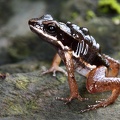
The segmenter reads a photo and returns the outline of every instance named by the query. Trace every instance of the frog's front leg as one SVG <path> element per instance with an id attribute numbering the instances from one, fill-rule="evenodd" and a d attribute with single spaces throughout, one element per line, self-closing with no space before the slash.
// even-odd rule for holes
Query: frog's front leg
<path id="1" fill-rule="evenodd" d="M 53 59 L 52 64 L 50 68 L 51 69 L 49 69 L 41 74 L 43 75 L 44 74 L 53 72 L 53 76 L 56 76 L 56 71 L 58 71 L 64 73 L 67 77 L 67 72 L 63 69 L 60 67 L 59 66 L 59 65 L 61 61 L 61 60 L 60 56 L 56 53 L 56 54 Z"/>
<path id="2" fill-rule="evenodd" d="M 72 58 L 72 52 L 71 51 L 68 51 L 64 52 L 64 54 L 65 60 L 64 60 L 66 67 L 68 75 L 68 80 L 70 91 L 70 96 L 67 98 L 62 98 L 58 97 L 55 99 L 65 101 L 67 103 L 71 102 L 71 100 L 76 99 L 80 100 L 81 101 L 87 98 L 83 98 L 79 95 L 77 82 L 76 82 L 74 74 L 74 64 Z"/>
<path id="3" fill-rule="evenodd" d="M 94 93 L 108 91 L 112 91 L 112 92 L 111 96 L 107 99 L 95 105 L 91 105 L 88 107 L 91 107 L 87 109 L 84 111 L 88 110 L 87 111 L 95 109 L 100 107 L 104 107 L 108 106 L 108 105 L 113 103 L 118 97 L 120 93 L 120 78 L 114 77 L 108 77 L 106 76 L 108 71 L 107 72 L 107 68 L 103 66 L 101 66 L 93 70 L 89 73 L 87 81 L 87 85 L 86 86 L 88 90 L 90 93 Z"/>

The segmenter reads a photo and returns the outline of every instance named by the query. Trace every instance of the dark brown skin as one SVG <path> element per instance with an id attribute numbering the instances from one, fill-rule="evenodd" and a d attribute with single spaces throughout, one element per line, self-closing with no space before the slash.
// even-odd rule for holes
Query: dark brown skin
<path id="1" fill-rule="evenodd" d="M 69 22 L 65 23 L 58 22 L 54 20 L 53 19 L 51 15 L 45 15 L 39 18 L 36 18 L 29 20 L 30 29 L 37 34 L 46 41 L 53 45 L 56 49 L 58 53 L 59 54 L 56 54 L 54 58 L 51 66 L 50 69 L 42 73 L 44 74 L 52 72 L 53 72 L 55 76 L 55 72 L 58 71 L 65 73 L 68 77 L 68 82 L 70 90 L 70 94 L 68 98 L 63 98 L 57 97 L 56 99 L 64 101 L 67 103 L 71 102 L 73 99 L 77 99 L 81 101 L 86 100 L 86 98 L 83 98 L 79 95 L 77 82 L 76 82 L 74 74 L 75 70 L 80 74 L 86 77 L 87 81 L 86 87 L 87 89 L 90 93 L 94 93 L 108 91 L 112 91 L 111 95 L 108 99 L 104 100 L 99 103 L 95 105 L 90 105 L 88 109 L 83 110 L 80 112 L 83 112 L 95 109 L 101 107 L 105 107 L 114 102 L 118 97 L 120 93 L 120 78 L 117 78 L 118 74 L 120 70 L 120 63 L 112 58 L 108 56 L 101 53 L 99 45 L 92 36 L 91 36 L 86 28 L 80 27 L 76 25 Z M 61 58 L 64 63 L 66 67 L 67 71 L 67 73 L 61 68 L 59 66 L 61 60 Z"/>

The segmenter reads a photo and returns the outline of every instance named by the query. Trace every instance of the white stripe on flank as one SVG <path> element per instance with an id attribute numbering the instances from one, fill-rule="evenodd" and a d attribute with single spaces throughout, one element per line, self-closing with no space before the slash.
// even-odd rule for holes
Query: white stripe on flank
<path id="1" fill-rule="evenodd" d="M 80 45 L 78 54 L 80 57 L 80 55 L 82 44 L 80 42 Z"/>
<path id="2" fill-rule="evenodd" d="M 86 55 L 88 52 L 88 44 L 86 44 L 86 47 L 84 51 L 83 55 Z"/>
<path id="3" fill-rule="evenodd" d="M 76 52 L 77 56 L 78 54 L 80 43 L 78 43 Z"/>
<path id="4" fill-rule="evenodd" d="M 83 39 L 82 42 L 77 44 L 77 48 L 75 52 L 73 50 L 73 55 L 78 58 L 79 56 L 80 58 L 80 54 L 86 55 L 88 52 L 88 46 L 89 48 L 88 44 L 85 44 Z"/>
<path id="5" fill-rule="evenodd" d="M 84 47 L 84 41 L 82 39 L 82 46 L 81 53 L 83 53 Z"/>

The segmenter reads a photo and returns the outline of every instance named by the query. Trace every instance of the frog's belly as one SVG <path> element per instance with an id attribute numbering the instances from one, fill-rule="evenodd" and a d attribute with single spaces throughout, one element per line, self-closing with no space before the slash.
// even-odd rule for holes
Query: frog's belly
<path id="1" fill-rule="evenodd" d="M 91 70 L 95 69 L 97 67 L 94 65 L 89 65 L 91 64 L 88 65 L 85 67 L 84 68 L 80 66 L 76 68 L 76 72 L 86 77 L 87 77 L 87 76 Z"/>

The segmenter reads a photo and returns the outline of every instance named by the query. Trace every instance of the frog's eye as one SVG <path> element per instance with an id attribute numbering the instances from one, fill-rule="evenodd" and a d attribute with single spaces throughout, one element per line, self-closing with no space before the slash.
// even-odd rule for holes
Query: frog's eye
<path id="1" fill-rule="evenodd" d="M 48 24 L 48 26 L 46 26 L 46 32 L 48 32 L 50 34 L 55 34 L 56 32 L 56 26 L 53 24 Z"/>

